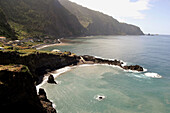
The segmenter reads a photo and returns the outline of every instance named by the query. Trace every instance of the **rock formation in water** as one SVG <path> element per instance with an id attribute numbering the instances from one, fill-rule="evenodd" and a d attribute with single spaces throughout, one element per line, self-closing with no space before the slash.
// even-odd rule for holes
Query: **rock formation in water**
<path id="1" fill-rule="evenodd" d="M 51 75 L 49 76 L 47 82 L 53 84 L 57 84 L 54 79 L 53 75 L 49 74 Z"/>
<path id="2" fill-rule="evenodd" d="M 143 71 L 145 70 L 140 66 L 138 65 L 131 65 L 129 66 L 124 66 L 123 69 L 128 70 Z"/>
<path id="3" fill-rule="evenodd" d="M 124 63 L 118 60 L 110 60 L 106 59 L 96 58 L 92 56 L 87 55 L 81 56 L 85 61 L 84 62 L 84 63 L 88 63 L 90 60 L 92 64 L 93 63 L 96 64 L 94 63 L 99 64 L 106 64 L 118 66 L 123 69 L 127 70 L 138 71 L 142 71 L 140 72 L 144 71 L 143 67 L 142 67 L 138 65 L 123 66 L 121 65 L 124 64 Z M 88 62 L 85 62 L 86 61 Z"/>

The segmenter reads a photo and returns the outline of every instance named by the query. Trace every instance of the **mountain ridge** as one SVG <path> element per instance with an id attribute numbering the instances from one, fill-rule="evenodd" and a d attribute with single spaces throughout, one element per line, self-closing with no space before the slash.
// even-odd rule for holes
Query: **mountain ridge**
<path id="1" fill-rule="evenodd" d="M 118 22 L 117 20 L 112 17 L 97 11 L 94 11 L 74 3 L 67 0 L 28 0 L 30 1 L 24 0 L 0 0 L 0 7 L 3 11 L 9 24 L 11 27 L 11 29 L 15 30 L 16 33 L 20 40 L 21 39 L 31 37 L 47 37 L 47 36 L 51 38 L 74 37 L 81 36 L 98 35 L 143 35 L 143 33 L 140 29 L 140 28 L 136 26 Z"/>
<path id="2" fill-rule="evenodd" d="M 22 38 L 26 37 L 39 36 L 51 36 L 55 38 L 58 37 L 73 36 L 77 36 L 81 35 L 84 30 L 84 29 L 79 22 L 75 16 L 73 15 L 61 5 L 58 1 L 59 0 L 28 0 L 30 1 L 24 0 L 1 0 L 0 2 L 0 6 L 3 10 L 10 24 L 15 30 L 19 35 Z"/>
<path id="3" fill-rule="evenodd" d="M 143 35 L 143 33 L 140 29 L 140 28 L 134 25 L 123 23 L 121 23 L 117 20 L 113 18 L 113 17 L 98 11 L 95 11 L 82 6 L 68 0 L 59 0 L 60 3 L 68 10 L 77 17 L 81 24 L 86 28 L 87 28 L 87 34 L 92 35 Z"/>

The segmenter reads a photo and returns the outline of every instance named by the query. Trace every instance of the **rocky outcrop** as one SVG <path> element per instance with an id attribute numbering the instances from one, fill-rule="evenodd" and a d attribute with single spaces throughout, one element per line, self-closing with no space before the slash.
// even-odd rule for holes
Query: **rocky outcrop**
<path id="1" fill-rule="evenodd" d="M 11 112 L 20 113 L 56 113 L 56 110 L 53 108 L 52 103 L 47 98 L 45 91 L 42 89 L 40 89 L 38 97 L 37 95 L 36 88 L 34 82 L 33 76 L 31 74 L 29 70 L 26 66 L 20 65 L 0 65 L 0 100 L 1 112 L 4 113 L 13 113 Z"/>
<path id="2" fill-rule="evenodd" d="M 39 95 L 38 96 L 40 100 L 41 103 L 46 110 L 47 113 L 56 113 L 56 110 L 53 108 L 52 103 L 51 101 L 47 99 L 46 93 L 44 89 L 40 88 L 39 91 Z"/>
<path id="3" fill-rule="evenodd" d="M 136 71 L 144 71 L 143 67 L 142 67 L 138 65 L 123 66 L 121 65 L 124 63 L 118 60 L 110 60 L 106 59 L 96 58 L 92 56 L 86 55 L 83 56 L 80 56 L 86 61 L 90 61 L 94 63 L 101 64 L 106 64 L 118 66 L 122 68 L 122 69 Z"/>
<path id="4" fill-rule="evenodd" d="M 38 79 L 41 77 L 39 76 L 45 76 L 43 75 L 47 73 L 46 69 L 47 70 L 54 71 L 54 70 L 67 66 L 72 65 L 76 65 L 79 61 L 78 57 L 70 55 L 66 52 L 60 54 L 50 53 L 46 53 L 38 51 L 36 51 L 32 53 L 24 55 L 23 54 L 16 51 L 10 51 L 4 52 L 6 51 L 0 51 L 0 64 L 4 65 L 13 64 L 22 64 L 28 66 L 28 67 L 34 78 L 37 84 L 42 82 L 42 79 Z"/>
<path id="5" fill-rule="evenodd" d="M 131 65 L 129 66 L 124 66 L 123 69 L 128 70 L 143 71 L 145 70 L 140 66 L 138 65 Z"/>
<path id="6" fill-rule="evenodd" d="M 54 79 L 54 76 L 50 74 L 50 76 L 49 76 L 47 81 L 48 83 L 57 84 Z"/>
<path id="7" fill-rule="evenodd" d="M 16 51 L 10 51 L 4 52 L 6 51 L 0 51 L 0 64 L 4 65 L 13 64 L 22 64 L 28 66 L 28 67 L 34 78 L 34 79 L 36 82 L 38 84 L 42 82 L 42 80 L 40 76 L 45 76 L 43 75 L 47 73 L 47 70 L 53 71 L 57 69 L 62 68 L 66 66 L 77 65 L 82 59 L 80 58 L 82 58 L 86 61 L 90 61 L 88 62 L 84 62 L 84 61 L 81 63 L 91 63 L 104 64 L 115 65 L 120 67 L 126 70 L 130 70 L 143 71 L 143 69 L 142 67 L 138 65 L 132 66 L 122 66 L 123 62 L 122 62 L 118 60 L 111 60 L 99 58 L 96 58 L 92 56 L 87 55 L 81 56 L 72 55 L 70 52 L 56 53 L 46 53 L 38 51 L 36 51 L 32 53 L 24 55 L 21 55 L 23 54 Z"/>
<path id="8" fill-rule="evenodd" d="M 34 84 L 33 77 L 27 67 L 22 65 L 10 65 L 2 66 L 1 64 L 0 69 L 0 100 L 1 112 L 4 113 L 41 113 L 45 113 L 45 110 L 39 100 L 37 95 L 36 88 Z"/>

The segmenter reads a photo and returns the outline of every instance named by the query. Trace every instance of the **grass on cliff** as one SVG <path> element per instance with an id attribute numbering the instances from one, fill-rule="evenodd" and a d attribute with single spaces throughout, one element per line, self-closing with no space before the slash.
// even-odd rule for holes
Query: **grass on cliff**
<path id="1" fill-rule="evenodd" d="M 11 47 L 13 46 L 7 46 L 3 47 L 4 49 L 5 50 L 0 50 L 0 51 L 7 52 L 14 52 L 18 54 L 18 55 L 24 57 L 22 56 L 27 56 L 33 54 L 44 54 L 42 53 L 47 54 L 56 55 L 62 57 L 66 57 L 67 56 L 72 57 L 76 56 L 76 54 L 69 52 L 71 51 L 60 52 L 46 51 L 41 50 L 31 49 L 27 47 L 17 46 Z"/>
<path id="2" fill-rule="evenodd" d="M 26 66 L 22 65 L 19 65 L 11 64 L 9 65 L 0 65 L 0 71 L 5 70 L 15 72 L 24 72 L 28 71 L 28 68 Z"/>

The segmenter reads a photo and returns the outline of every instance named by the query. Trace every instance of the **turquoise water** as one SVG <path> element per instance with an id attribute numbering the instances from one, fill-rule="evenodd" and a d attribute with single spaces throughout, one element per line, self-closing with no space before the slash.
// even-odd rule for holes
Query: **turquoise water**
<path id="1" fill-rule="evenodd" d="M 144 73 L 138 73 L 126 72 L 118 68 L 109 66 L 101 65 L 96 65 L 76 67 L 63 74 L 56 78 L 56 81 L 60 81 L 59 85 L 44 84 L 42 87 L 46 90 L 48 98 L 53 101 L 56 106 L 54 107 L 61 113 L 137 113 L 135 112 L 144 113 L 170 113 L 170 47 L 170 36 L 96 36 L 94 37 L 82 37 L 75 39 L 71 39 L 76 42 L 66 46 L 50 47 L 44 49 L 47 50 L 59 49 L 62 51 L 70 51 L 75 53 L 79 55 L 85 55 L 85 54 L 103 57 L 104 58 L 116 59 L 120 59 L 124 61 L 128 64 L 138 64 L 142 66 L 147 69 L 147 72 L 152 72 L 160 74 L 163 78 L 160 79 L 147 77 Z M 101 101 L 96 99 L 97 95 L 105 96 L 106 98 Z"/>

